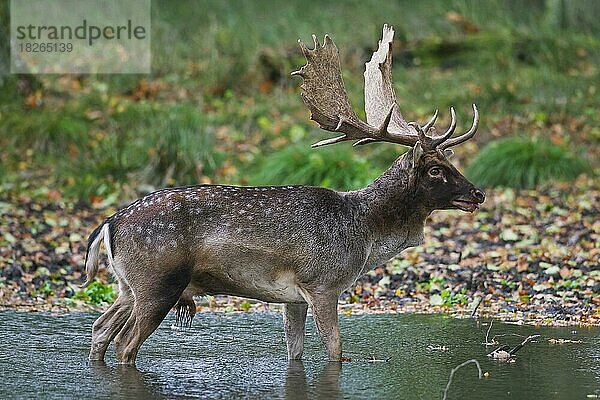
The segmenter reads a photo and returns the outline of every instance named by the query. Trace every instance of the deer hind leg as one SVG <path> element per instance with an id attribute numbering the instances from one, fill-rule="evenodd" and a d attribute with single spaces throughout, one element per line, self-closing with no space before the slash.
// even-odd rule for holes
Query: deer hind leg
<path id="1" fill-rule="evenodd" d="M 289 360 L 300 360 L 302 357 L 304 348 L 305 326 L 308 304 L 296 303 L 288 303 L 283 305 L 283 314 L 285 335 Z"/>
<path id="2" fill-rule="evenodd" d="M 176 269 L 162 277 L 154 275 L 152 282 L 144 281 L 131 285 L 135 295 L 135 303 L 132 312 L 127 321 L 115 339 L 117 359 L 120 364 L 134 364 L 140 347 L 147 338 L 154 332 L 177 301 L 190 281 L 190 271 L 186 269 Z"/>
<path id="3" fill-rule="evenodd" d="M 105 353 L 110 343 L 122 328 L 132 312 L 134 300 L 132 291 L 123 279 L 119 279 L 119 294 L 117 299 L 113 305 L 101 316 L 94 322 L 92 329 L 92 341 L 89 356 L 89 360 L 94 361 L 100 361 L 104 360 Z"/>

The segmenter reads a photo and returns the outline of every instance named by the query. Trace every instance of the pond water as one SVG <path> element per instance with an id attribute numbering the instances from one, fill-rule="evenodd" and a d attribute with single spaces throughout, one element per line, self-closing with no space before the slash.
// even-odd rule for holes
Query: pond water
<path id="1" fill-rule="evenodd" d="M 514 363 L 494 361 L 485 356 L 495 348 L 482 345 L 488 324 L 468 319 L 453 319 L 438 315 L 384 315 L 340 316 L 345 355 L 353 358 L 352 362 L 328 363 L 310 316 L 304 362 L 287 363 L 281 316 L 277 313 L 212 314 L 202 313 L 196 315 L 192 328 L 173 330 L 174 315 L 170 315 L 144 345 L 139 353 L 137 368 L 116 365 L 112 347 L 108 350 L 106 363 L 90 364 L 87 359 L 91 325 L 98 314 L 88 313 L 51 314 L 4 311 L 0 314 L 0 398 L 47 399 L 80 398 L 251 398 L 308 399 L 313 398 L 442 399 L 451 369 L 469 359 L 477 359 L 489 377 L 478 380 L 475 364 L 469 364 L 456 372 L 447 394 L 449 399 L 582 399 L 600 396 L 600 328 L 541 328 L 494 323 L 489 337 L 499 334 L 541 335 L 537 342 L 529 343 L 518 352 Z M 513 346 L 522 341 L 519 337 L 508 335 L 497 339 Z M 559 345 L 549 343 L 550 338 L 568 339 L 582 342 Z M 446 346 L 448 350 L 433 350 L 427 346 Z M 373 357 L 387 362 L 368 362 Z"/>

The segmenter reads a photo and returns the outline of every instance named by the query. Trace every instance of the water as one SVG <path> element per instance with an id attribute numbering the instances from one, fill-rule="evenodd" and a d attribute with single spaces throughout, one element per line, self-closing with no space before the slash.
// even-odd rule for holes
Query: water
<path id="1" fill-rule="evenodd" d="M 267 398 L 303 399 L 312 398 L 441 399 L 452 368 L 471 358 L 477 359 L 489 377 L 478 381 L 476 367 L 472 364 L 456 372 L 447 399 L 584 399 L 589 395 L 600 396 L 600 328 L 538 328 L 494 323 L 491 334 L 510 333 L 542 335 L 537 343 L 530 343 L 517 353 L 516 363 L 508 363 L 489 360 L 485 355 L 493 349 L 482 346 L 487 326 L 474 321 L 422 315 L 385 315 L 341 316 L 341 325 L 345 353 L 354 361 L 341 364 L 328 362 L 310 316 L 304 362 L 287 363 L 281 315 L 274 313 L 222 314 L 197 314 L 192 328 L 183 331 L 170 329 L 174 319 L 171 314 L 144 345 L 139 353 L 137 368 L 116 365 L 112 347 L 107 354 L 106 364 L 90 364 L 87 360 L 91 324 L 98 314 L 76 313 L 59 315 L 5 311 L 0 313 L 0 399 L 127 398 L 208 398 L 213 399 L 244 398 L 256 399 Z M 577 344 L 551 345 L 548 338 L 582 340 Z M 500 341 L 515 345 L 521 340 L 516 336 L 504 336 Z M 447 346 L 448 350 L 428 350 L 427 346 Z M 366 362 L 371 357 L 390 360 L 386 362 Z"/>

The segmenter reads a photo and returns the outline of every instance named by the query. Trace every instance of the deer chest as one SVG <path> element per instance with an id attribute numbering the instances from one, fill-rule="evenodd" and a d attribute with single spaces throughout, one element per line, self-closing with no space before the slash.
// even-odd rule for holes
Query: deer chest
<path id="1" fill-rule="evenodd" d="M 380 237 L 374 241 L 366 263 L 366 271 L 384 263 L 397 255 L 407 248 L 417 246 L 423 243 L 423 230 L 421 229 L 414 231 L 405 231 L 397 232 Z"/>

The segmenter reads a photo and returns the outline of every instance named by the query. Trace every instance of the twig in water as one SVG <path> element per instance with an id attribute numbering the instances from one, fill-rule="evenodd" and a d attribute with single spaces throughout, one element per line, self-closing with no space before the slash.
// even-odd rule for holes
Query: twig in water
<path id="1" fill-rule="evenodd" d="M 444 345 L 440 346 L 441 345 L 432 346 L 434 345 L 428 345 L 426 349 L 429 351 L 436 351 L 434 350 L 443 351 L 448 351 L 449 349 L 449 347 Z"/>
<path id="2" fill-rule="evenodd" d="M 514 362 L 513 357 L 515 353 L 516 353 L 529 342 L 541 336 L 539 335 L 530 335 L 518 345 L 511 349 L 509 345 L 503 345 L 491 352 L 487 356 L 497 360 L 512 362 Z"/>
<path id="3" fill-rule="evenodd" d="M 392 357 L 389 357 L 385 359 L 378 359 L 373 355 L 371 355 L 366 361 L 371 363 L 380 362 L 386 362 L 390 361 Z"/>
<path id="4" fill-rule="evenodd" d="M 464 362 L 451 370 L 448 382 L 444 390 L 443 400 L 447 400 L 447 393 L 449 389 L 452 382 L 453 377 L 456 371 L 462 367 L 468 365 L 469 363 L 473 363 L 477 366 L 478 372 L 478 379 L 482 380 L 482 371 L 480 365 L 478 361 L 474 359 L 471 359 Z"/>
<path id="5" fill-rule="evenodd" d="M 536 339 L 540 337 L 539 333 L 538 335 L 531 335 L 526 338 L 525 339 L 522 343 L 518 345 L 509 352 L 511 355 L 511 356 L 515 354 L 518 351 L 525 345 L 532 340 Z"/>
<path id="6" fill-rule="evenodd" d="M 559 338 L 560 339 L 551 338 L 547 340 L 549 341 L 548 342 L 552 344 L 556 344 L 575 343 L 582 343 L 582 340 L 563 339 Z"/>
<path id="7" fill-rule="evenodd" d="M 489 342 L 489 334 L 492 328 L 493 322 L 493 320 L 490 320 L 490 323 L 486 333 L 485 339 L 485 343 L 483 344 L 487 347 L 489 345 L 495 344 L 497 342 Z"/>
<path id="8" fill-rule="evenodd" d="M 502 334 L 497 334 L 492 337 L 491 342 L 492 343 L 497 343 L 496 338 L 508 336 L 513 336 L 521 338 L 526 338 L 526 336 L 514 333 L 504 333 Z"/>

